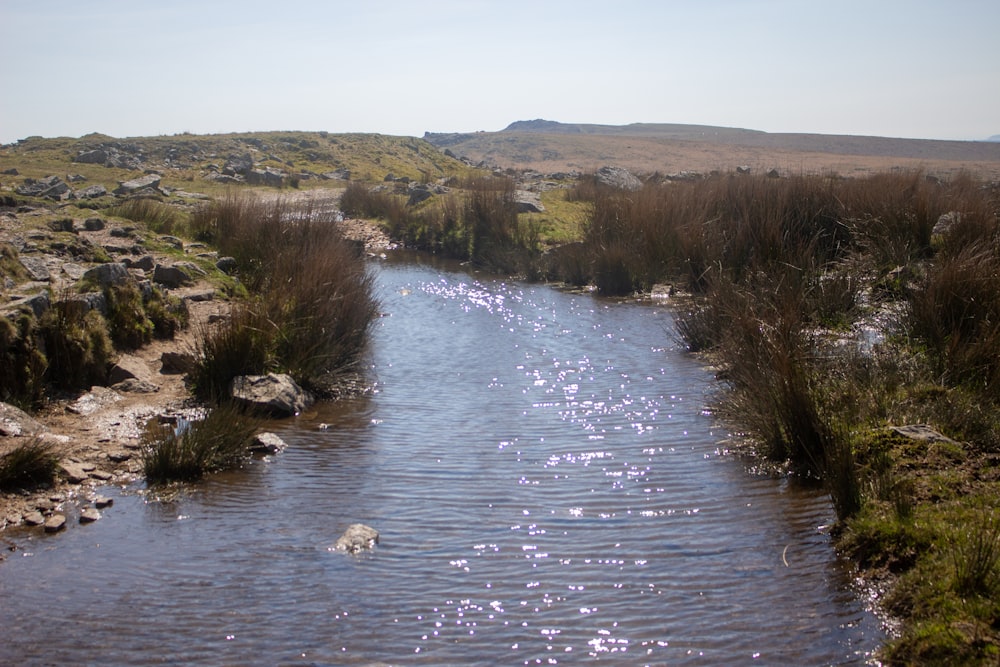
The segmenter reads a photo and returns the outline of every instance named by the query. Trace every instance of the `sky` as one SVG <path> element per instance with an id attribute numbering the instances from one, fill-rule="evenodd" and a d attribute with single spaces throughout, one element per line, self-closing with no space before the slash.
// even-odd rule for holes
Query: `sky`
<path id="1" fill-rule="evenodd" d="M 0 144 L 34 135 L 78 137 L 95 131 L 117 137 L 285 130 L 360 132 L 420 136 L 425 132 L 498 131 L 514 121 L 541 118 L 569 123 L 692 123 L 768 131 L 965 140 L 981 140 L 1000 133 L 1000 3 L 996 0 L 837 0 L 829 3 L 812 0 L 570 0 L 267 0 L 167 0 L 0 0 Z"/>

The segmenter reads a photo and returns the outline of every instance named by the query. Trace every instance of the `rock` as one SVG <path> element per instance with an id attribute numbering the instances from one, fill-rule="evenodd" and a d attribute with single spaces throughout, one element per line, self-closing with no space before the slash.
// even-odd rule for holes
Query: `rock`
<path id="1" fill-rule="evenodd" d="M 736 166 L 736 172 L 739 174 L 751 174 L 751 167 L 747 165 Z"/>
<path id="2" fill-rule="evenodd" d="M 313 403 L 313 397 L 299 386 L 289 375 L 271 373 L 267 375 L 249 376 L 241 376 L 234 378 L 230 386 L 230 394 L 236 402 L 254 410 L 260 411 L 278 417 L 293 416 L 306 409 Z"/>
<path id="3" fill-rule="evenodd" d="M 96 184 L 83 189 L 77 193 L 78 198 L 85 199 L 92 199 L 106 196 L 108 192 L 104 185 Z"/>
<path id="4" fill-rule="evenodd" d="M 84 268 L 77 264 L 68 262 L 63 264 L 61 268 L 68 278 L 75 281 L 81 279 L 84 274 Z"/>
<path id="5" fill-rule="evenodd" d="M 285 173 L 281 171 L 269 168 L 262 170 L 251 170 L 246 173 L 246 183 L 253 185 L 263 185 L 275 187 L 281 187 L 284 183 Z"/>
<path id="6" fill-rule="evenodd" d="M 20 263 L 27 273 L 29 278 L 33 281 L 44 282 L 50 281 L 51 275 L 47 264 L 43 258 L 30 256 L 19 256 Z"/>
<path id="7" fill-rule="evenodd" d="M 212 301 L 215 297 L 215 292 L 213 288 L 189 293 L 183 296 L 183 300 L 187 303 L 198 303 Z"/>
<path id="8" fill-rule="evenodd" d="M 94 499 L 94 503 L 95 507 L 99 509 L 103 509 L 112 506 L 114 502 L 113 498 L 108 497 L 104 496 L 99 496 Z"/>
<path id="9" fill-rule="evenodd" d="M 194 367 L 196 360 L 193 354 L 176 351 L 166 351 L 161 354 L 161 368 L 160 372 L 163 374 L 180 374 L 189 373 Z"/>
<path id="10" fill-rule="evenodd" d="M 149 370 L 145 362 L 141 359 L 132 355 L 122 354 L 108 372 L 108 382 L 113 385 L 124 381 L 130 379 L 148 380 L 150 376 Z"/>
<path id="11" fill-rule="evenodd" d="M 126 283 L 129 278 L 127 267 L 123 263 L 114 262 L 99 265 L 87 270 L 84 274 L 83 279 L 89 281 L 94 282 L 101 287 L 107 287 L 113 285 L 121 285 Z"/>
<path id="12" fill-rule="evenodd" d="M 71 233 L 75 232 L 74 221 L 70 218 L 62 218 L 56 220 L 50 221 L 48 227 L 55 232 L 67 232 Z"/>
<path id="13" fill-rule="evenodd" d="M 955 441 L 942 434 L 929 425 L 923 424 L 913 424 L 915 425 L 893 426 L 888 429 L 896 434 L 911 440 L 931 443 L 946 443 L 957 444 Z"/>
<path id="14" fill-rule="evenodd" d="M 65 527 L 66 519 L 64 515 L 60 514 L 53 514 L 44 522 L 44 531 L 47 533 L 53 533 L 61 531 Z"/>
<path id="15" fill-rule="evenodd" d="M 169 288 L 177 288 L 193 282 L 191 275 L 177 263 L 172 265 L 156 265 L 153 271 L 153 281 Z"/>
<path id="16" fill-rule="evenodd" d="M 287 447 L 286 443 L 276 434 L 269 432 L 264 432 L 256 434 L 250 444 L 250 452 L 254 454 L 275 454 L 283 450 Z"/>
<path id="17" fill-rule="evenodd" d="M 178 250 L 184 250 L 184 245 L 183 241 L 179 238 L 175 236 L 169 235 L 160 235 L 159 240 L 173 247 Z"/>
<path id="18" fill-rule="evenodd" d="M 85 219 L 83 226 L 85 231 L 100 231 L 106 228 L 106 223 L 104 219 L 95 217 Z"/>
<path id="19" fill-rule="evenodd" d="M 642 183 L 639 179 L 626 169 L 619 167 L 606 166 L 599 169 L 596 173 L 596 178 L 599 183 L 620 189 L 634 191 L 642 188 Z"/>
<path id="20" fill-rule="evenodd" d="M 95 479 L 102 481 L 110 481 L 114 475 L 106 471 L 100 469 L 96 469 L 89 472 L 89 477 Z"/>
<path id="21" fill-rule="evenodd" d="M 218 259 L 216 263 L 216 268 L 227 274 L 232 274 L 237 268 L 237 261 L 235 258 L 226 256 Z"/>
<path id="22" fill-rule="evenodd" d="M 46 427 L 19 408 L 9 404 L 0 402 L 0 435 L 9 437 L 22 436 L 33 436 L 40 435 L 46 432 Z"/>
<path id="23" fill-rule="evenodd" d="M 140 269 L 144 271 L 153 271 L 155 267 L 155 261 L 152 255 L 145 255 L 136 260 L 129 258 L 125 258 L 121 261 L 128 269 Z"/>
<path id="24" fill-rule="evenodd" d="M 45 519 L 41 512 L 37 511 L 31 511 L 25 514 L 24 514 L 22 518 L 25 524 L 32 526 L 37 526 L 45 523 Z"/>
<path id="25" fill-rule="evenodd" d="M 79 163 L 94 164 L 104 164 L 108 161 L 109 157 L 108 153 L 100 149 L 96 149 L 82 152 L 75 157 L 74 161 Z"/>
<path id="26" fill-rule="evenodd" d="M 36 294 L 12 300 L 5 311 L 9 309 L 13 310 L 28 309 L 37 317 L 41 317 L 49 308 L 51 304 L 47 292 L 41 292 Z"/>
<path id="27" fill-rule="evenodd" d="M 249 153 L 241 156 L 231 156 L 226 162 L 221 173 L 225 176 L 246 175 L 253 167 L 253 158 Z"/>
<path id="28" fill-rule="evenodd" d="M 22 185 L 15 187 L 15 192 L 20 195 L 26 196 L 43 197 L 60 200 L 71 196 L 72 192 L 69 186 L 56 176 L 50 176 L 45 178 L 36 180 L 31 178 L 26 178 Z"/>
<path id="29" fill-rule="evenodd" d="M 127 238 L 131 236 L 136 230 L 136 228 L 131 226 L 126 226 L 122 227 L 115 227 L 110 230 L 110 236 L 118 238 Z"/>
<path id="30" fill-rule="evenodd" d="M 345 168 L 339 168 L 331 172 L 326 172 L 319 175 L 326 180 L 350 180 L 351 176 L 350 170 Z"/>
<path id="31" fill-rule="evenodd" d="M 61 461 L 59 464 L 60 471 L 69 483 L 77 484 L 82 482 L 89 478 L 89 472 L 85 470 L 83 464 L 70 461 Z"/>
<path id="32" fill-rule="evenodd" d="M 103 315 L 107 315 L 107 301 L 103 292 L 86 292 L 88 293 L 70 295 L 67 299 L 63 300 L 81 304 L 84 310 L 84 313 L 95 310 Z"/>
<path id="33" fill-rule="evenodd" d="M 379 533 L 374 529 L 361 523 L 357 523 L 349 526 L 343 535 L 339 538 L 330 550 L 343 552 L 353 554 L 366 550 L 372 549 L 379 541 Z"/>
<path id="34" fill-rule="evenodd" d="M 52 500 L 45 498 L 37 500 L 34 504 L 36 509 L 44 513 L 48 513 L 53 512 L 56 508 L 56 503 Z"/>
<path id="35" fill-rule="evenodd" d="M 120 183 L 119 187 L 112 192 L 116 195 L 123 196 L 133 194 L 145 189 L 154 189 L 159 186 L 161 179 L 159 174 L 151 173 L 153 174 L 147 174 L 141 177 Z"/>
<path id="36" fill-rule="evenodd" d="M 780 178 L 780 173 L 776 168 L 772 168 L 766 174 L 767 178 L 776 179 L 776 178 Z"/>
<path id="37" fill-rule="evenodd" d="M 79 522 L 83 524 L 95 522 L 101 518 L 99 511 L 93 507 L 85 507 L 81 509 L 79 517 Z"/>
<path id="38" fill-rule="evenodd" d="M 931 231 L 932 239 L 939 239 L 948 234 L 957 223 L 961 222 L 962 216 L 959 211 L 951 211 L 940 215 Z"/>
<path id="39" fill-rule="evenodd" d="M 541 202 L 540 194 L 524 190 L 517 190 L 515 193 L 515 203 L 518 213 L 537 213 L 544 212 L 545 209 Z"/>
<path id="40" fill-rule="evenodd" d="M 407 206 L 413 206 L 429 199 L 433 194 L 427 186 L 420 185 L 416 185 L 409 190 L 409 197 L 407 202 Z"/>
<path id="41" fill-rule="evenodd" d="M 111 388 L 118 392 L 127 393 L 155 393 L 161 390 L 159 386 L 147 380 L 143 380 L 135 378 L 128 378 L 124 380 L 113 384 Z"/>
<path id="42" fill-rule="evenodd" d="M 66 409 L 73 414 L 84 415 L 93 413 L 100 408 L 111 404 L 121 400 L 121 396 L 116 392 L 108 388 L 95 386 L 88 392 L 81 396 L 75 401 L 67 406 Z"/>

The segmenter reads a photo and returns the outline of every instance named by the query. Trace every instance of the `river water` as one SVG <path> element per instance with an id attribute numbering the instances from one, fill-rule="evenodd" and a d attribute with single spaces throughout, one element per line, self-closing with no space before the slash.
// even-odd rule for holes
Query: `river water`
<path id="1" fill-rule="evenodd" d="M 279 455 L 209 479 L 170 501 L 149 502 L 133 490 L 106 489 L 116 500 L 100 522 L 56 535 L 27 538 L 0 566 L 0 664 L 188 665 L 373 664 L 413 665 L 660 664 L 863 664 L 884 638 L 878 621 L 851 592 L 849 568 L 837 559 L 824 528 L 835 519 L 827 496 L 782 480 L 749 474 L 738 458 L 721 454 L 716 443 L 726 435 L 704 411 L 712 376 L 673 342 L 669 310 L 652 304 L 615 302 L 540 286 L 506 282 L 426 263 L 387 261 L 375 267 L 385 316 L 377 323 L 370 365 L 376 391 L 272 426 L 290 446 Z M 328 550 L 349 523 L 368 523 L 382 534 L 371 553 L 350 556 Z"/>

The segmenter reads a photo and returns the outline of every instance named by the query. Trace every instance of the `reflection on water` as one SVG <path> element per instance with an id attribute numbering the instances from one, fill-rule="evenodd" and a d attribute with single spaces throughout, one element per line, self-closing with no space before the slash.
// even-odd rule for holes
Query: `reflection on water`
<path id="1" fill-rule="evenodd" d="M 371 359 L 376 391 L 273 426 L 290 445 L 283 454 L 199 484 L 172 502 L 148 503 L 134 493 L 117 499 L 104 521 L 54 537 L 35 536 L 0 567 L 0 661 L 43 664 L 573 664 L 601 659 L 621 664 L 861 664 L 882 638 L 876 622 L 853 597 L 823 527 L 834 519 L 827 497 L 777 480 L 749 476 L 738 461 L 718 455 L 712 421 L 701 411 L 710 378 L 698 364 L 671 347 L 669 312 L 651 305 L 619 303 L 414 264 L 387 264 L 378 268 L 384 306 Z M 371 553 L 351 558 L 327 549 L 350 523 L 365 522 L 381 531 L 381 544 Z"/>

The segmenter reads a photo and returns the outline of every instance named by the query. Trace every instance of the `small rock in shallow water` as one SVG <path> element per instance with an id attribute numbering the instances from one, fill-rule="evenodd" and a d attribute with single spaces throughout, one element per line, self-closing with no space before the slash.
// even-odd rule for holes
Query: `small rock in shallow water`
<path id="1" fill-rule="evenodd" d="M 45 521 L 44 526 L 45 533 L 53 533 L 62 530 L 65 526 L 66 520 L 65 516 L 58 514 L 54 514 Z"/>
<path id="2" fill-rule="evenodd" d="M 24 522 L 28 525 L 32 526 L 36 526 L 45 523 L 45 519 L 42 514 L 38 511 L 27 512 L 23 517 Z"/>
<path id="3" fill-rule="evenodd" d="M 253 437 L 250 447 L 251 453 L 258 454 L 274 454 L 279 452 L 286 448 L 286 443 L 276 434 L 269 432 L 262 432 Z"/>
<path id="4" fill-rule="evenodd" d="M 79 522 L 82 523 L 90 523 L 99 520 L 101 516 L 97 509 L 92 507 L 85 507 L 80 511 Z"/>
<path id="5" fill-rule="evenodd" d="M 374 529 L 363 524 L 352 524 L 329 550 L 334 551 L 338 551 L 355 554 L 363 550 L 371 549 L 379 540 L 379 533 Z"/>
<path id="6" fill-rule="evenodd" d="M 114 500 L 111 498 L 103 496 L 98 496 L 94 501 L 95 506 L 99 509 L 102 509 L 113 505 Z"/>

